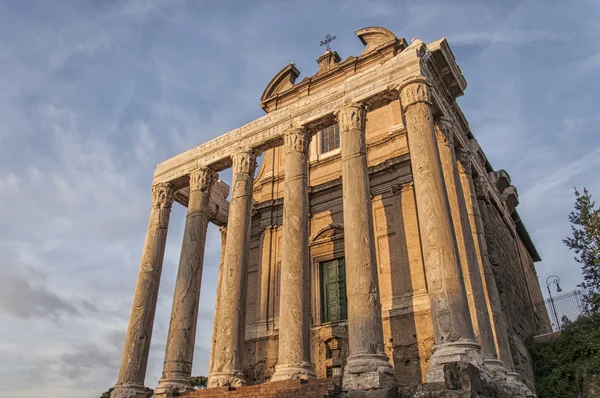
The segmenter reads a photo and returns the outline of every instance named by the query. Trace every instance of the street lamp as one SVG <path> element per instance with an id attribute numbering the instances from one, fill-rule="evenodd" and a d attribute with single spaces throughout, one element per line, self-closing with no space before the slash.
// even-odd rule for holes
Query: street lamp
<path id="1" fill-rule="evenodd" d="M 552 297 L 550 286 L 552 284 L 556 284 L 556 289 L 558 293 L 562 292 L 562 290 L 559 285 L 560 281 L 559 277 L 555 275 L 551 275 L 547 278 L 546 282 L 551 304 L 555 318 L 558 329 L 561 330 L 561 326 L 559 321 L 554 303 L 554 301 Z"/>

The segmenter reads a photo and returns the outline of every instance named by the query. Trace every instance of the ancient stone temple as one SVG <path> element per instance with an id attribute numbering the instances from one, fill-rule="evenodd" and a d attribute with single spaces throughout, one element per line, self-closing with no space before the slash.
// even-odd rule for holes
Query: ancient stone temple
<path id="1" fill-rule="evenodd" d="M 464 93 L 466 82 L 445 38 L 428 44 L 414 38 L 410 44 L 384 28 L 370 27 L 355 32 L 365 47 L 362 54 L 342 60 L 336 52 L 328 50 L 318 58 L 319 72 L 298 82 L 300 72 L 293 63 L 283 68 L 265 88 L 260 101 L 266 115 L 159 164 L 154 175 L 151 213 L 118 380 L 112 397 L 142 397 L 171 205 L 175 201 L 188 208 L 162 377 L 155 391 L 156 396 L 192 395 L 206 396 L 285 396 L 286 389 L 296 389 L 295 397 L 409 392 L 416 396 L 473 396 L 469 395 L 438 395 L 475 391 L 481 396 L 532 396 L 535 390 L 527 338 L 549 330 L 548 315 L 531 306 L 542 298 L 533 262 L 541 260 L 518 214 L 518 195 L 507 172 L 492 168 L 455 100 Z M 208 389 L 193 393 L 190 385 L 207 223 L 221 226 L 222 240 Z M 233 170 L 231 190 L 216 174 L 229 167 Z M 263 157 L 257 171 L 257 156 Z"/>

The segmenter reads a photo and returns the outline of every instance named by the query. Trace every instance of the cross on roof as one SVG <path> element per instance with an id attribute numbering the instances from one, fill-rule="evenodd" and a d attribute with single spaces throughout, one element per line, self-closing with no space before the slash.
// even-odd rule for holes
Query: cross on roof
<path id="1" fill-rule="evenodd" d="M 320 46 L 326 46 L 326 50 L 329 51 L 330 51 L 330 43 L 337 38 L 335 37 L 337 36 L 332 36 L 329 34 L 328 33 L 325 37 L 325 40 L 323 40 L 320 42 Z"/>

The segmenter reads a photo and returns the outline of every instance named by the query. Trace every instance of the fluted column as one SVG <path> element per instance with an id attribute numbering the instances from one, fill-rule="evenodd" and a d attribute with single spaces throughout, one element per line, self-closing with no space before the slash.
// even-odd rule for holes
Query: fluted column
<path id="1" fill-rule="evenodd" d="M 351 104 L 342 108 L 335 114 L 340 128 L 341 140 L 343 204 L 345 261 L 346 265 L 346 287 L 347 291 L 349 354 L 343 377 L 343 388 L 347 390 L 358 390 L 389 387 L 394 384 L 393 370 L 384 351 L 380 298 L 374 240 L 370 186 L 368 171 L 365 136 L 366 118 L 366 110 L 361 105 Z"/>
<path id="2" fill-rule="evenodd" d="M 310 360 L 310 303 L 308 286 L 309 280 L 308 213 L 308 172 L 307 153 L 311 137 L 305 129 L 299 129 L 288 132 L 284 137 L 285 163 L 284 200 L 283 207 L 283 230 L 280 297 L 278 355 L 278 361 L 272 381 L 282 380 L 291 378 L 310 379 L 316 377 Z"/>
<path id="3" fill-rule="evenodd" d="M 144 384 L 158 293 L 166 242 L 170 213 L 176 190 L 169 184 L 158 184 L 152 187 L 152 208 L 143 250 L 126 338 L 118 380 L 111 395 L 112 398 L 145 398 L 146 394 Z"/>
<path id="4" fill-rule="evenodd" d="M 491 365 L 495 364 L 496 355 L 486 300 L 483 288 L 482 279 L 477 259 L 471 226 L 469 222 L 464 195 L 460 180 L 454 148 L 454 134 L 450 120 L 444 118 L 440 118 L 435 121 L 435 128 L 442 169 L 454 228 L 461 267 L 464 278 L 465 287 L 473 329 L 476 341 L 480 344 L 484 360 L 490 361 Z"/>
<path id="5" fill-rule="evenodd" d="M 500 298 L 495 279 L 489 259 L 481 211 L 480 207 L 478 203 L 478 198 L 485 202 L 489 201 L 488 191 L 482 180 L 479 189 L 476 189 L 472 175 L 472 166 L 469 152 L 461 148 L 457 153 L 459 172 L 472 227 L 473 234 L 480 263 L 480 267 L 487 294 L 489 311 L 496 350 L 497 358 L 503 363 L 506 370 L 512 371 L 514 368 L 510 346 L 506 326 L 502 312 Z"/>
<path id="6" fill-rule="evenodd" d="M 400 91 L 400 97 L 404 114 L 411 162 L 422 247 L 435 340 L 427 378 L 429 382 L 436 381 L 443 381 L 443 365 L 448 362 L 463 361 L 482 364 L 480 346 L 475 342 L 458 254 L 457 247 L 442 169 L 433 124 L 430 87 L 424 78 L 418 78 L 403 86 Z"/>
<path id="7" fill-rule="evenodd" d="M 256 154 L 251 150 L 246 150 L 232 155 L 233 168 L 232 189 L 228 219 L 224 266 L 220 295 L 221 301 L 220 316 L 220 323 L 217 333 L 217 345 L 214 353 L 213 370 L 208 379 L 208 387 L 214 387 L 226 385 L 239 386 L 246 383 L 241 366 L 241 358 L 244 341 L 245 325 L 246 284 L 247 275 L 253 180 L 256 163 Z"/>
<path id="8" fill-rule="evenodd" d="M 212 186 L 217 179 L 217 174 L 209 168 L 199 168 L 191 172 L 189 176 L 189 198 L 179 266 L 176 282 L 162 376 L 155 391 L 156 396 L 167 394 L 193 391 L 190 381 L 192 368 L 203 265 L 207 228 L 209 220 L 209 203 Z"/>
<path id="9" fill-rule="evenodd" d="M 211 347 L 208 371 L 210 375 L 213 372 L 215 356 L 215 352 L 217 348 L 217 331 L 220 323 L 219 320 L 221 316 L 221 299 L 220 294 L 222 290 L 223 268 L 225 250 L 227 233 L 227 226 L 222 226 L 219 228 L 221 236 L 221 244 L 220 259 L 217 284 L 216 290 L 215 307 L 213 325 L 211 344 Z"/>

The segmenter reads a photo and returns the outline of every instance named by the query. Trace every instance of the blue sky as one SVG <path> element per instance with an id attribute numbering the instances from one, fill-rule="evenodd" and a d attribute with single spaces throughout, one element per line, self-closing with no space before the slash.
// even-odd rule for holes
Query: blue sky
<path id="1" fill-rule="evenodd" d="M 544 261 L 536 265 L 541 282 L 553 272 L 561 277 L 564 291 L 575 288 L 582 275 L 561 240 L 570 233 L 567 217 L 573 205 L 573 187 L 586 186 L 600 199 L 600 150 L 598 101 L 600 58 L 600 2 L 588 0 L 558 1 L 315 1 L 166 1 L 0 0 L 0 314 L 0 383 L 4 392 L 14 397 L 95 397 L 115 383 L 149 211 L 152 174 L 157 163 L 263 115 L 258 99 L 267 83 L 287 63 L 294 61 L 305 77 L 316 73 L 321 39 L 328 33 L 338 36 L 332 47 L 344 58 L 360 54 L 363 48 L 353 31 L 368 26 L 384 26 L 400 37 L 430 42 L 446 36 L 469 85 L 459 102 L 493 167 L 507 169 L 520 193 L 519 211 Z M 153 388 L 160 377 L 185 210 L 177 205 L 173 209 L 147 380 Z M 209 229 L 194 369 L 194 374 L 206 374 L 219 250 L 219 230 Z"/>

